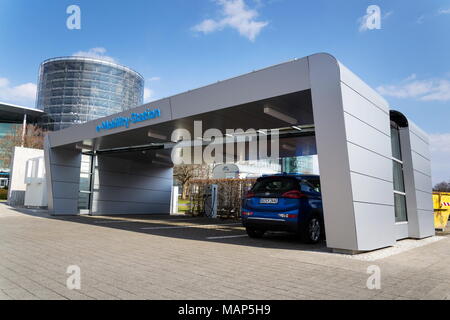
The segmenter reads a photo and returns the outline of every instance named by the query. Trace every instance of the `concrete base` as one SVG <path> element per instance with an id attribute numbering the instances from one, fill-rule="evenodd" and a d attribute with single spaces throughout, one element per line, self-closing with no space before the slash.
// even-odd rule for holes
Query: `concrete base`
<path id="1" fill-rule="evenodd" d="M 350 255 L 355 255 L 367 252 L 365 251 L 352 250 L 342 249 L 332 249 L 333 254 L 334 253 Z"/>

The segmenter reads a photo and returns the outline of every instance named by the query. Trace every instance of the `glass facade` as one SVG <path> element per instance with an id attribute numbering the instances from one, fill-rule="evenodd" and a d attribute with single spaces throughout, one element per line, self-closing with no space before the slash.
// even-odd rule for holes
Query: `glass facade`
<path id="1" fill-rule="evenodd" d="M 37 103 L 37 108 L 46 112 L 42 124 L 45 129 L 55 131 L 69 127 L 74 124 L 78 124 L 93 120 L 123 111 L 143 104 L 144 81 L 143 77 L 131 69 L 109 62 L 87 58 L 76 57 L 50 59 L 42 64 L 40 70 Z"/>
<path id="2" fill-rule="evenodd" d="M 282 166 L 282 172 L 290 173 L 307 174 L 314 174 L 319 175 L 318 156 L 316 155 L 312 155 L 310 156 L 305 156 L 289 157 L 280 159 Z"/>
<path id="3" fill-rule="evenodd" d="M 395 208 L 396 223 L 407 222 L 408 220 L 406 202 L 406 198 L 403 167 L 403 160 L 401 150 L 400 131 L 398 125 L 392 121 L 391 126 L 391 141 L 392 149 L 393 171 L 394 190 Z"/>

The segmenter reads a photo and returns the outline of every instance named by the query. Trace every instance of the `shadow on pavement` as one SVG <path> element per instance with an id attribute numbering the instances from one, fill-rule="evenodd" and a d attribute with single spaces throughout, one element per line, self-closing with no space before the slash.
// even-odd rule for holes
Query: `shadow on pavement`
<path id="1" fill-rule="evenodd" d="M 37 209 L 15 208 L 8 207 L 6 204 L 0 204 L 0 211 L 8 210 L 13 211 L 17 214 L 68 222 L 77 223 L 98 227 L 129 231 L 163 237 L 228 244 L 232 245 L 264 248 L 307 251 L 314 252 L 332 252 L 326 246 L 324 241 L 315 245 L 306 244 L 301 242 L 298 236 L 292 234 L 271 232 L 266 234 L 262 239 L 253 239 L 248 237 L 240 221 L 235 220 L 210 219 L 202 217 L 194 217 L 186 215 L 179 215 L 171 216 L 162 214 L 160 215 L 130 215 L 96 216 L 81 215 L 77 216 L 52 216 L 45 210 Z"/>

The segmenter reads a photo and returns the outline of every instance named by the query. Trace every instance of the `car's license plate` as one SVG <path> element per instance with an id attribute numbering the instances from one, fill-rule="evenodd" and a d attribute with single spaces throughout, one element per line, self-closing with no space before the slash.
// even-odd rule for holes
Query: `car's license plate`
<path id="1" fill-rule="evenodd" d="M 278 198 L 262 198 L 260 201 L 261 204 L 278 204 Z"/>

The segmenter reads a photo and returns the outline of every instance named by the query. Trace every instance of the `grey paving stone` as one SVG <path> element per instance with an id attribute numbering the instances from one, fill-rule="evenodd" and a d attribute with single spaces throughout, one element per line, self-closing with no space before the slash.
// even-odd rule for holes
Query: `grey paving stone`
<path id="1" fill-rule="evenodd" d="M 310 299 L 450 299 L 450 238 L 373 262 L 361 261 L 327 253 L 327 249 L 320 245 L 313 248 L 294 240 L 272 236 L 264 239 L 235 238 L 222 241 L 208 241 L 206 237 L 224 233 L 223 228 L 234 234 L 244 232 L 240 226 L 233 227 L 150 230 L 144 232 L 140 229 L 143 225 L 164 226 L 173 223 L 170 219 L 140 217 L 144 222 L 97 225 L 98 218 L 84 217 L 51 218 L 44 215 L 40 217 L 20 214 L 0 204 L 0 300 L 13 299 L 215 299 L 223 300 L 240 299 Z M 382 273 L 381 290 L 368 290 L 366 286 L 368 265 L 378 265 Z M 66 285 L 68 265 L 78 265 L 81 269 L 81 290 L 68 290 Z M 212 222 L 200 220 L 197 222 L 206 224 Z M 111 218 L 101 217 L 102 221 Z"/>

